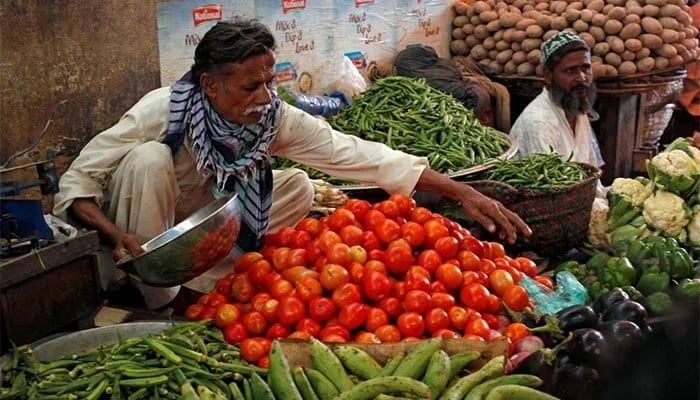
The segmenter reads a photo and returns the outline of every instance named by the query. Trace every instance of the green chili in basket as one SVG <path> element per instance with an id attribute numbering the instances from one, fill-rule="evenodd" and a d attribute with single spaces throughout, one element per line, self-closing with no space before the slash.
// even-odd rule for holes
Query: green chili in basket
<path id="1" fill-rule="evenodd" d="M 524 158 L 516 158 L 499 161 L 485 173 L 485 179 L 499 181 L 510 185 L 518 189 L 548 190 L 571 186 L 591 176 L 583 166 L 568 159 L 563 159 L 560 154 L 553 152 L 551 153 L 536 153 Z"/>

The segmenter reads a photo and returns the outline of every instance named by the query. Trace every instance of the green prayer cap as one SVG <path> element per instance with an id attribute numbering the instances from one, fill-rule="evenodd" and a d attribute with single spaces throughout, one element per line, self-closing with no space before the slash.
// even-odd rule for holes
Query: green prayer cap
<path id="1" fill-rule="evenodd" d="M 567 44 L 574 42 L 580 42 L 587 47 L 587 46 L 581 37 L 574 33 L 567 31 L 562 31 L 553 36 L 542 45 L 542 62 L 545 66 L 550 58 L 560 49 Z"/>

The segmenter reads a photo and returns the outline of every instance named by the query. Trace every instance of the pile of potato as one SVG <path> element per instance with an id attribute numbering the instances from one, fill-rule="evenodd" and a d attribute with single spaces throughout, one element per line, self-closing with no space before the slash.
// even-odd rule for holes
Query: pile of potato
<path id="1" fill-rule="evenodd" d="M 556 33 L 566 30 L 578 33 L 592 50 L 592 62 L 594 77 L 622 76 L 677 67 L 700 57 L 697 28 L 691 25 L 692 20 L 685 0 L 477 0 L 470 5 L 464 2 L 455 2 L 456 15 L 453 21 L 452 39 L 450 47 L 453 56 L 468 56 L 477 62 L 490 74 L 500 74 L 525 76 L 542 75 L 541 54 L 541 44 Z"/>

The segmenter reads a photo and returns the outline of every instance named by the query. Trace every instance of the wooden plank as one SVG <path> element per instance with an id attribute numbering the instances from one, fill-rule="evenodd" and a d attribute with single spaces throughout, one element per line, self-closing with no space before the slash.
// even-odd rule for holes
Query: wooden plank
<path id="1" fill-rule="evenodd" d="M 636 93 L 632 95 L 608 96 L 599 98 L 600 104 L 597 109 L 606 111 L 601 113 L 597 131 L 602 155 L 605 163 L 601 180 L 604 185 L 610 185 L 615 177 L 627 177 L 631 175 L 633 164 L 633 156 L 637 135 L 637 123 L 639 104 L 639 97 Z"/>
<path id="2" fill-rule="evenodd" d="M 64 264 L 68 261 L 93 253 L 99 250 L 99 238 L 96 231 L 87 231 L 78 235 L 77 237 L 42 248 L 20 256 L 15 257 L 0 263 L 0 289 L 3 289 L 58 267 Z"/>

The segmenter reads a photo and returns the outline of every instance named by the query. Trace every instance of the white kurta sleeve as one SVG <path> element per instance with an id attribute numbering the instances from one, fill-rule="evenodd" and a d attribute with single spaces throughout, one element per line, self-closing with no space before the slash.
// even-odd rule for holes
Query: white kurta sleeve
<path id="1" fill-rule="evenodd" d="M 104 192 L 111 176 L 125 155 L 138 145 L 157 138 L 167 130 L 169 115 L 169 88 L 159 88 L 147 94 L 129 110 L 120 119 L 115 125 L 93 137 L 74 160 L 68 169 L 61 177 L 59 183 L 59 191 L 54 197 L 54 203 L 53 214 L 62 215 L 70 206 L 75 198 L 94 198 L 100 206 L 104 201 Z"/>
<path id="2" fill-rule="evenodd" d="M 410 194 L 414 189 L 422 172 L 429 165 L 426 158 L 410 155 L 400 151 L 394 150 L 383 144 L 364 140 L 352 135 L 344 134 L 335 130 L 326 122 L 288 104 L 284 104 L 277 137 L 271 148 L 271 155 L 287 158 L 330 175 L 352 180 L 366 184 L 377 185 L 389 193 Z"/>
<path id="3" fill-rule="evenodd" d="M 559 130 L 557 124 L 553 124 L 544 119 L 538 119 L 530 118 L 527 122 L 520 125 L 517 132 L 512 131 L 511 134 L 516 138 L 519 154 L 524 157 L 537 153 L 548 153 L 555 151 L 566 150 L 562 148 L 561 139 L 562 134 Z"/>

